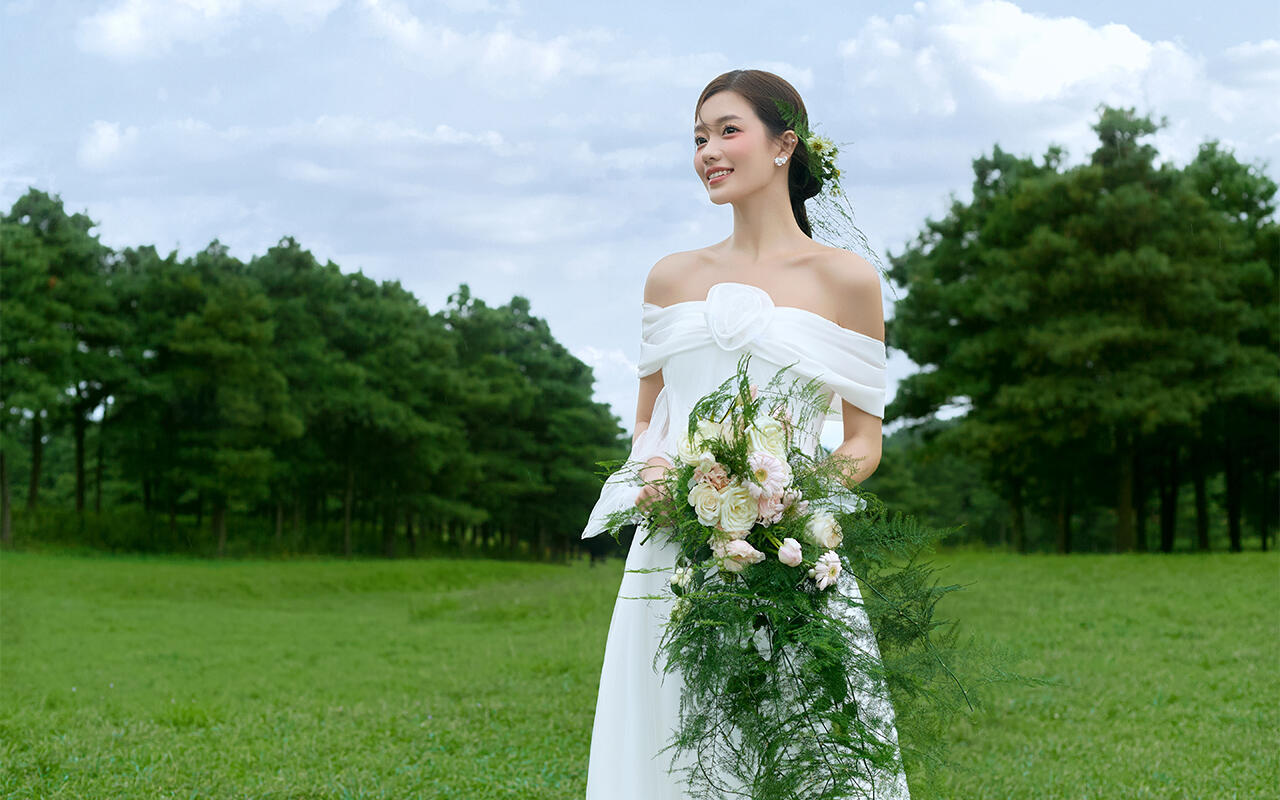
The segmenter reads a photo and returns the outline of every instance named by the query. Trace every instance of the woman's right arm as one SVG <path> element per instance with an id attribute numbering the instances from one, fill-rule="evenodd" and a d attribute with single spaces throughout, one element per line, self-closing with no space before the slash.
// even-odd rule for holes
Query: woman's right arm
<path id="1" fill-rule="evenodd" d="M 663 370 L 659 369 L 639 380 L 633 443 L 650 426 L 657 397 L 664 386 Z M 644 289 L 644 301 L 658 305 L 668 304 L 674 287 L 668 285 L 675 273 L 673 256 L 667 256 L 658 261 L 650 271 Z M 640 470 L 641 479 L 646 481 L 659 480 L 672 465 L 669 460 L 660 455 L 653 455 L 646 460 L 653 467 Z M 659 494 L 654 485 L 645 485 L 637 497 L 637 505 L 642 505 L 646 499 Z"/>
<path id="2" fill-rule="evenodd" d="M 648 428 L 651 422 L 653 409 L 655 405 L 657 396 L 664 386 L 662 370 L 660 369 L 650 375 L 639 379 L 639 388 L 637 402 L 636 418 L 633 437 L 633 444 L 642 432 Z"/>

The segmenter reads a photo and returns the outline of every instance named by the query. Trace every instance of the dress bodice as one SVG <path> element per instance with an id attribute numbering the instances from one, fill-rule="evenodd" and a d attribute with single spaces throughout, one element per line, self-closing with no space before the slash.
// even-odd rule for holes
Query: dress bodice
<path id="1" fill-rule="evenodd" d="M 754 285 L 735 282 L 714 283 L 705 299 L 684 301 L 667 306 L 642 303 L 640 358 L 636 374 L 640 379 L 662 369 L 664 384 L 655 401 L 650 424 L 634 441 L 629 460 L 642 462 L 653 456 L 674 453 L 675 439 L 696 402 L 734 374 L 741 354 L 750 352 L 749 375 L 762 386 L 781 369 L 791 365 L 784 377 L 821 380 L 831 412 L 812 420 L 806 433 L 808 450 L 816 447 L 823 421 L 842 419 L 840 398 L 874 416 L 883 417 L 886 380 L 886 351 L 884 342 L 850 329 L 807 309 L 776 305 L 766 291 Z M 600 534 L 606 514 L 621 508 L 633 508 L 639 485 L 623 480 L 620 470 L 606 480 L 582 538 Z"/>

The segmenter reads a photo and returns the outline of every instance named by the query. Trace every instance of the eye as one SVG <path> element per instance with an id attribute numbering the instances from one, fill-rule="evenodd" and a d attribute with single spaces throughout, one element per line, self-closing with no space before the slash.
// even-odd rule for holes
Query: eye
<path id="1" fill-rule="evenodd" d="M 695 145 L 701 144 L 703 140 L 702 137 L 695 136 Z M 731 129 L 737 131 L 738 129 L 733 125 L 728 125 L 722 130 L 729 130 Z"/>

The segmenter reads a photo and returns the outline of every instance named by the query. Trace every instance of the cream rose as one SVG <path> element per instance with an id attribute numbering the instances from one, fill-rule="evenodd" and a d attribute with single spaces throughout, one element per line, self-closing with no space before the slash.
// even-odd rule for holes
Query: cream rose
<path id="1" fill-rule="evenodd" d="M 806 522 L 806 536 L 813 543 L 832 550 L 842 543 L 842 533 L 835 517 L 829 511 L 819 510 L 812 515 Z"/>
<path id="2" fill-rule="evenodd" d="M 721 492 L 709 483 L 699 482 L 689 490 L 688 502 L 694 508 L 700 522 L 707 526 L 713 526 L 721 520 L 722 506 Z"/>
<path id="3" fill-rule="evenodd" d="M 749 490 L 739 482 L 731 485 L 720 493 L 720 528 L 727 532 L 748 532 L 756 523 L 759 511 L 758 503 Z"/>
<path id="4" fill-rule="evenodd" d="M 722 430 L 721 424 L 709 419 L 699 419 L 692 440 L 687 433 L 687 428 L 682 428 L 677 437 L 677 455 L 686 464 L 695 465 L 703 458 L 706 451 L 704 442 L 721 436 Z"/>
<path id="5" fill-rule="evenodd" d="M 756 418 L 747 433 L 750 448 L 757 451 L 766 452 L 781 460 L 786 460 L 786 437 L 785 430 L 781 422 L 774 418 L 761 415 Z"/>

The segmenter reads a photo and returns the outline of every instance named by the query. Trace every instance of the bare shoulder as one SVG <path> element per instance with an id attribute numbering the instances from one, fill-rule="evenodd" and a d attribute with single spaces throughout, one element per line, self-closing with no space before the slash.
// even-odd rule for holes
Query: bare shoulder
<path id="1" fill-rule="evenodd" d="M 823 259 L 824 282 L 838 300 L 839 310 L 837 321 L 841 326 L 883 341 L 885 337 L 881 278 L 875 267 L 859 254 L 840 248 L 831 247 Z"/>
<path id="2" fill-rule="evenodd" d="M 677 251 L 661 258 L 653 265 L 647 277 L 644 289 L 644 301 L 661 306 L 669 305 L 681 299 L 683 286 L 691 267 L 695 266 L 702 260 L 699 251 Z"/>

